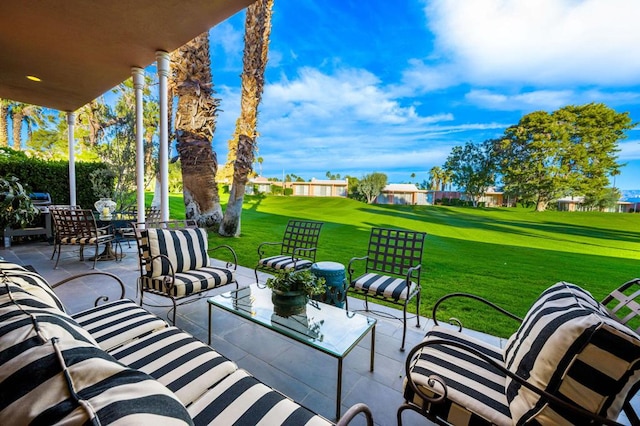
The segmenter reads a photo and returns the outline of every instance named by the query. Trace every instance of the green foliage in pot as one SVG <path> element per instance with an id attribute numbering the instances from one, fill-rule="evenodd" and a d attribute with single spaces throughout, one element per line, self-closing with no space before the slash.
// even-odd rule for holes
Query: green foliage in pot
<path id="1" fill-rule="evenodd" d="M 35 219 L 41 213 L 34 205 L 18 178 L 14 176 L 8 176 L 0 179 L 0 230 L 10 227 L 16 229 L 25 227 Z"/>
<path id="2" fill-rule="evenodd" d="M 309 270 L 295 271 L 285 271 L 287 270 L 278 272 L 274 278 L 267 279 L 266 283 L 267 287 L 273 290 L 282 292 L 301 291 L 310 297 L 314 295 L 323 294 L 325 291 L 325 279 L 322 277 L 318 277 Z"/>

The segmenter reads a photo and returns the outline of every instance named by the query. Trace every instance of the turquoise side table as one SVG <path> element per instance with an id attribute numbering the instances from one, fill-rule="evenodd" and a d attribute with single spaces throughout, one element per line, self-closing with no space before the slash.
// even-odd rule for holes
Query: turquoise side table
<path id="1" fill-rule="evenodd" d="M 342 308 L 346 299 L 346 274 L 345 267 L 343 264 L 336 262 L 325 261 L 314 263 L 310 269 L 312 273 L 318 277 L 324 278 L 326 282 L 326 293 L 320 296 L 319 300 L 325 303 L 332 304 L 338 307 Z"/>

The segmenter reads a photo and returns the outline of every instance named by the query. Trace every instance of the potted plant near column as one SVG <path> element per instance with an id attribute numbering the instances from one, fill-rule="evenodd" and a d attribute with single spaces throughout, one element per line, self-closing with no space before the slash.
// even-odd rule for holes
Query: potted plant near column
<path id="1" fill-rule="evenodd" d="M 266 284 L 272 291 L 272 299 L 275 313 L 281 316 L 286 317 L 304 312 L 309 298 L 315 295 L 321 294 L 325 292 L 325 278 L 315 276 L 310 270 L 294 271 L 286 270 L 278 273 L 275 277 L 267 279 Z"/>
<path id="2" fill-rule="evenodd" d="M 16 229 L 25 227 L 30 223 L 41 213 L 34 205 L 28 193 L 24 188 L 17 177 L 13 176 L 7 176 L 0 179 L 0 229 L 3 233 L 3 237 L 4 247 L 10 247 L 10 237 L 6 236 L 6 228 L 12 228 Z"/>

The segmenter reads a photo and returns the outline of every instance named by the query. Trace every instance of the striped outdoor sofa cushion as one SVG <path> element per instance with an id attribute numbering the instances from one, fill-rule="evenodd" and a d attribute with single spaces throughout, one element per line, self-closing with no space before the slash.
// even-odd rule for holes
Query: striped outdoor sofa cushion
<path id="1" fill-rule="evenodd" d="M 294 258 L 290 255 L 276 255 L 266 258 L 260 259 L 259 263 L 261 266 L 277 270 L 284 270 L 293 269 L 298 270 L 307 268 L 311 267 L 312 263 L 311 261 L 306 259 Z"/>
<path id="2" fill-rule="evenodd" d="M 0 269 L 10 280 L 14 284 L 19 286 L 26 291 L 38 298 L 40 301 L 58 309 L 64 311 L 64 306 L 60 300 L 50 287 L 46 280 L 37 273 L 18 265 L 4 260 L 0 260 Z"/>
<path id="3" fill-rule="evenodd" d="M 123 346 L 110 352 L 114 357 L 127 366 L 145 372 L 174 392 L 184 405 L 188 405 L 206 392 L 209 388 L 237 370 L 236 365 L 212 349 L 188 334 L 174 327 L 169 327 Z"/>
<path id="4" fill-rule="evenodd" d="M 199 228 L 175 229 L 170 230 L 166 229 L 151 228 L 142 231 L 143 238 L 148 244 L 148 254 L 149 258 L 159 255 L 164 255 L 168 257 L 175 273 L 197 269 L 209 265 L 208 248 L 208 242 L 206 230 Z M 152 277 L 156 277 L 170 274 L 171 270 L 165 258 L 155 258 L 147 267 L 147 276 Z"/>
<path id="5" fill-rule="evenodd" d="M 129 424 L 167 423 L 174 424 L 191 424 L 191 420 L 185 408 L 169 390 L 144 373 L 127 368 L 96 346 L 83 330 L 68 316 L 56 309 L 52 308 L 15 286 L 4 282 L 1 286 L 6 290 L 0 297 L 0 380 L 0 424 L 102 424 L 115 423 L 122 419 Z"/>
<path id="6" fill-rule="evenodd" d="M 327 426 L 333 423 L 301 406 L 278 392 L 263 384 L 244 370 L 237 370 L 210 390 L 187 408 L 196 425 L 205 425 L 212 424 L 242 426 L 266 425 Z"/>
<path id="7" fill-rule="evenodd" d="M 607 315 L 605 309 L 584 290 L 572 284 L 561 282 L 544 291 L 528 312 L 519 330 L 510 338 L 504 351 L 505 364 L 509 370 L 525 378 L 534 385 L 601 416 L 616 420 L 628 392 L 640 381 L 640 337 L 631 330 Z M 506 384 L 506 394 L 514 422 L 520 424 L 531 421 L 541 424 L 581 424 L 587 421 L 571 413 L 559 412 L 540 401 L 540 397 L 508 378 Z"/>
<path id="8" fill-rule="evenodd" d="M 72 315 L 77 322 L 95 338 L 101 348 L 108 351 L 123 344 L 147 334 L 153 331 L 167 327 L 167 323 L 143 309 L 131 300 L 123 299 L 86 310 Z"/>
<path id="9" fill-rule="evenodd" d="M 146 289 L 152 289 L 156 291 L 166 293 L 175 297 L 181 297 L 212 289 L 235 281 L 234 271 L 216 267 L 208 266 L 197 269 L 181 272 L 175 274 L 175 281 L 172 282 L 172 278 L 170 275 L 164 276 L 157 276 L 153 278 L 146 276 L 141 276 L 141 285 Z"/>
<path id="10" fill-rule="evenodd" d="M 63 237 L 59 239 L 60 244 L 64 244 L 71 245 L 93 244 L 109 241 L 111 241 L 113 238 L 111 234 L 107 235 L 103 235 L 88 237 Z"/>
<path id="11" fill-rule="evenodd" d="M 355 288 L 366 292 L 372 294 L 396 300 L 407 300 L 410 295 L 416 290 L 416 284 L 412 281 L 408 288 L 405 279 L 374 273 L 367 273 L 355 279 L 354 284 Z"/>
<path id="12" fill-rule="evenodd" d="M 428 377 L 434 374 L 444 379 L 447 389 L 447 396 L 444 402 L 437 404 L 431 404 L 423 400 L 407 384 L 406 377 L 404 384 L 404 396 L 406 400 L 422 407 L 426 406 L 429 412 L 453 424 L 460 425 L 511 425 L 510 412 L 504 392 L 505 374 L 471 353 L 456 347 L 438 344 L 422 348 L 410 371 L 412 379 L 429 396 L 442 395 L 442 387 L 437 384 L 432 388 L 427 383 Z M 467 335 L 439 326 L 434 326 L 427 334 L 424 340 L 444 339 L 465 344 L 502 364 L 502 353 L 500 349 Z"/>

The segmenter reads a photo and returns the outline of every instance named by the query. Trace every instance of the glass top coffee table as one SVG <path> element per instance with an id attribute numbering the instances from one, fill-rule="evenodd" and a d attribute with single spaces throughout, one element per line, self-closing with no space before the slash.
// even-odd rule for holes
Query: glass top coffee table
<path id="1" fill-rule="evenodd" d="M 212 317 L 212 307 L 217 307 L 274 331 L 331 356 L 338 359 L 336 410 L 336 419 L 340 418 L 341 402 L 343 359 L 371 330 L 370 372 L 374 370 L 375 338 L 375 330 L 376 320 L 358 313 L 350 312 L 334 306 L 315 301 L 307 303 L 305 313 L 291 316 L 285 318 L 276 314 L 271 299 L 271 290 L 255 284 L 250 286 L 217 295 L 208 299 L 209 312 L 208 343 L 211 344 Z"/>

